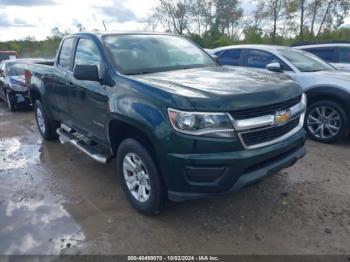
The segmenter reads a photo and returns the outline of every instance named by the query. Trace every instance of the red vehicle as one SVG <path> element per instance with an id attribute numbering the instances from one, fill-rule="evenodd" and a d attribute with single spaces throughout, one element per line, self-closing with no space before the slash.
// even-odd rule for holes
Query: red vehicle
<path id="1" fill-rule="evenodd" d="M 16 51 L 0 51 L 0 62 L 4 60 L 17 59 L 18 56 Z"/>

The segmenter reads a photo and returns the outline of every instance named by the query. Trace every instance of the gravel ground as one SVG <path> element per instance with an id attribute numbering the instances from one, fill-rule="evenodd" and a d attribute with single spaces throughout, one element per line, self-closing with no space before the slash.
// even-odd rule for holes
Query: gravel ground
<path id="1" fill-rule="evenodd" d="M 154 218 L 145 217 L 135 212 L 129 205 L 116 178 L 115 162 L 105 165 L 100 165 L 68 145 L 62 145 L 57 142 L 43 142 L 38 134 L 33 113 L 29 112 L 10 113 L 6 108 L 4 103 L 0 103 L 0 254 L 202 254 L 350 254 L 350 140 L 336 145 L 325 145 L 307 141 L 307 156 L 296 165 L 238 193 L 207 200 L 202 200 L 170 205 L 162 214 Z"/>

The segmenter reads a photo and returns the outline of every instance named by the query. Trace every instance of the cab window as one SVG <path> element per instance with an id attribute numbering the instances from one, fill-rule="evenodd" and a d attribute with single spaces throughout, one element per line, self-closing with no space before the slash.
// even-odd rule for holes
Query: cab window
<path id="1" fill-rule="evenodd" d="M 94 42 L 88 39 L 80 39 L 77 46 L 74 65 L 78 64 L 79 65 L 96 65 L 100 68 L 101 60 L 101 56 L 99 51 L 97 47 Z"/>
<path id="2" fill-rule="evenodd" d="M 71 62 L 71 56 L 74 43 L 74 38 L 68 38 L 66 39 L 65 39 L 62 45 L 59 57 L 59 61 L 58 62 L 59 66 L 67 70 L 70 70 Z"/>

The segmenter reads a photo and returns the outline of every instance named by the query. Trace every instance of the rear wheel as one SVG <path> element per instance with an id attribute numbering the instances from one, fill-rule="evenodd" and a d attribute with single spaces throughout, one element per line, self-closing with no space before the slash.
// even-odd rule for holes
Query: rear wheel
<path id="1" fill-rule="evenodd" d="M 139 142 L 133 139 L 125 139 L 119 147 L 117 158 L 117 168 L 118 172 L 121 177 L 121 180 L 124 191 L 129 201 L 135 209 L 141 213 L 148 215 L 157 215 L 161 210 L 165 201 L 166 197 L 165 197 L 163 184 L 153 158 L 146 148 Z"/>
<path id="2" fill-rule="evenodd" d="M 14 105 L 13 98 L 10 93 L 6 92 L 6 99 L 7 105 L 10 111 L 13 112 L 15 111 L 15 107 Z"/>
<path id="3" fill-rule="evenodd" d="M 349 128 L 349 122 L 348 117 L 346 113 L 342 107 L 338 104 L 332 101 L 326 100 L 321 101 L 317 102 L 310 105 L 307 111 L 305 125 L 306 123 L 306 129 L 310 137 L 311 138 L 316 141 L 326 143 L 333 143 L 343 139 L 347 136 Z"/>
<path id="4" fill-rule="evenodd" d="M 57 122 L 49 118 L 46 113 L 40 101 L 38 99 L 35 103 L 34 108 L 36 119 L 37 125 L 40 133 L 42 137 L 46 140 L 52 140 L 57 139 L 58 135 L 57 135 L 56 131 L 59 126 Z"/>

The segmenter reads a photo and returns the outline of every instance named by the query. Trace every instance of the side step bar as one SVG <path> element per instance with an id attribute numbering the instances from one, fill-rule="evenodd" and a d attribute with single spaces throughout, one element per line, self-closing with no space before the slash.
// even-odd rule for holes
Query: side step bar
<path id="1" fill-rule="evenodd" d="M 58 128 L 56 131 L 59 136 L 60 141 L 62 144 L 69 143 L 74 146 L 93 159 L 98 162 L 104 164 L 108 163 L 111 158 L 110 156 L 107 156 L 100 153 L 96 151 L 96 149 L 81 141 L 76 138 L 72 133 L 68 132 L 63 128 Z"/>

